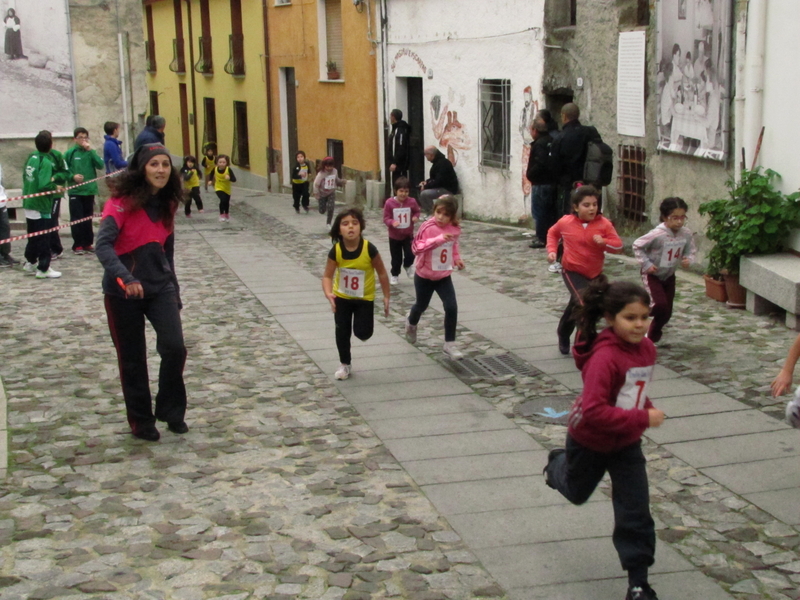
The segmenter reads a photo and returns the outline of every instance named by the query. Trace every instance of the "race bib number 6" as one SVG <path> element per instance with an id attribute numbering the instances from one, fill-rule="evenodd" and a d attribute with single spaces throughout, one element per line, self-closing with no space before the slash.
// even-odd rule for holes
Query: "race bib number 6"
<path id="1" fill-rule="evenodd" d="M 340 268 L 339 273 L 338 290 L 343 294 L 350 297 L 359 298 L 364 298 L 364 287 L 365 271 L 357 269 Z"/>
<path id="2" fill-rule="evenodd" d="M 398 222 L 397 229 L 405 229 L 411 227 L 411 210 L 408 206 L 403 208 L 393 208 L 393 220 Z"/>
<path id="3" fill-rule="evenodd" d="M 626 380 L 621 389 L 617 397 L 616 406 L 627 410 L 643 408 L 647 397 L 647 387 L 652 377 L 654 366 L 638 367 L 629 369 L 626 375 Z"/>
<path id="4" fill-rule="evenodd" d="M 433 271 L 453 271 L 453 250 L 454 242 L 447 242 L 432 251 L 432 263 L 431 267 Z"/>

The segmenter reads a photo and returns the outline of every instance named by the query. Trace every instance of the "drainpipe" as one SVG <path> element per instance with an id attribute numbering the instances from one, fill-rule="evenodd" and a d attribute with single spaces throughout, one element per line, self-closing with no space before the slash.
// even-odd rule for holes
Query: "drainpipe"
<path id="1" fill-rule="evenodd" d="M 388 167 L 386 154 L 389 132 L 388 124 L 389 104 L 388 81 L 388 8 L 386 0 L 379 0 L 380 4 L 377 11 L 380 21 L 380 67 L 380 89 L 382 114 L 378 114 L 380 129 L 383 133 L 380 146 L 380 162 L 382 169 L 385 188 L 384 197 L 391 193 L 391 177 Z"/>
<path id="2" fill-rule="evenodd" d="M 766 0 L 750 0 L 748 7 L 747 24 L 746 65 L 746 86 L 745 91 L 746 97 L 744 114 L 743 137 L 742 141 L 748 161 L 752 161 L 763 120 L 763 93 L 764 77 L 763 73 L 765 49 L 767 6 Z"/>
<path id="3" fill-rule="evenodd" d="M 266 80 L 266 103 L 268 146 L 268 162 L 267 185 L 268 191 L 272 192 L 272 185 L 271 174 L 275 171 L 273 145 L 272 110 L 271 71 L 271 65 L 268 22 L 268 7 L 267 0 L 262 0 L 263 21 L 264 43 L 265 76 Z"/>
<path id="4" fill-rule="evenodd" d="M 116 12 L 117 29 L 119 64 L 119 72 L 123 117 L 123 130 L 125 133 L 123 140 L 123 147 L 126 157 L 129 153 L 130 149 L 130 135 L 128 114 L 129 112 L 128 108 L 127 89 L 125 74 L 124 45 L 123 38 L 124 34 L 121 25 L 119 9 L 119 0 L 116 0 L 115 4 Z"/>
<path id="5" fill-rule="evenodd" d="M 195 147 L 194 152 L 195 157 L 200 157 L 202 153 L 200 150 L 200 145 L 198 135 L 197 103 L 196 100 L 196 82 L 195 77 L 193 43 L 194 38 L 193 33 L 191 4 L 192 0 L 186 0 L 188 25 L 190 63 L 188 67 L 190 71 L 192 112 L 192 121 L 194 136 L 194 143 Z"/>
<path id="6" fill-rule="evenodd" d="M 741 170 L 736 167 L 741 159 L 741 154 L 740 150 L 743 146 L 745 105 L 746 103 L 745 76 L 747 21 L 747 14 L 744 10 L 740 16 L 736 28 L 735 86 L 736 93 L 735 100 L 733 162 L 736 181 L 740 180 Z"/>

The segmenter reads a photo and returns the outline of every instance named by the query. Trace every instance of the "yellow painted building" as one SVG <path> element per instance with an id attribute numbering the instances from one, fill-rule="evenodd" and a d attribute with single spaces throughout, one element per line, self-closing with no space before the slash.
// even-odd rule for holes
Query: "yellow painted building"
<path id="1" fill-rule="evenodd" d="M 148 83 L 151 113 L 166 117 L 166 143 L 174 155 L 201 153 L 204 142 L 215 141 L 219 152 L 230 155 L 241 172 L 265 179 L 272 172 L 287 186 L 296 150 L 301 149 L 314 161 L 331 154 L 339 163 L 362 174 L 360 179 L 379 177 L 381 128 L 378 118 L 375 36 L 374 11 L 362 0 L 269 0 L 143 0 L 144 26 L 148 56 Z M 329 72 L 329 62 L 335 62 L 338 72 Z"/>

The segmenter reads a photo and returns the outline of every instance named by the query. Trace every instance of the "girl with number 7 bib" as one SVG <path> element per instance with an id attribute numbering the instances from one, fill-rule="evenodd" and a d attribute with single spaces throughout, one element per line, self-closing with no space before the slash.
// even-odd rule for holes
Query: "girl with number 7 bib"
<path id="1" fill-rule="evenodd" d="M 672 314 L 676 282 L 675 272 L 679 264 L 686 269 L 695 262 L 696 249 L 691 231 L 685 226 L 688 207 L 684 200 L 678 197 L 672 197 L 664 199 L 660 206 L 661 224 L 634 242 L 633 247 L 634 253 L 641 266 L 641 274 L 644 285 L 652 299 L 651 313 L 652 321 L 647 335 L 655 344 L 661 339 L 663 327 L 669 322 Z"/>
<path id="2" fill-rule="evenodd" d="M 347 380 L 351 373 L 351 333 L 364 342 L 373 335 L 374 317 L 375 279 L 377 274 L 383 294 L 384 313 L 388 318 L 390 295 L 389 279 L 382 260 L 375 246 L 361 236 L 366 223 L 360 209 L 351 208 L 337 215 L 329 232 L 334 244 L 329 254 L 322 281 L 323 291 L 330 303 L 334 314 L 336 343 L 341 363 L 334 376 L 338 380 Z"/>
<path id="3" fill-rule="evenodd" d="M 648 581 L 648 569 L 654 563 L 655 533 L 649 506 L 649 487 L 641 438 L 647 427 L 659 427 L 666 417 L 661 410 L 654 408 L 647 394 L 648 385 L 652 378 L 656 356 L 655 345 L 645 336 L 649 323 L 650 297 L 642 287 L 629 282 L 610 282 L 601 274 L 582 291 L 576 314 L 579 330 L 573 351 L 576 364 L 581 371 L 583 390 L 569 412 L 566 449 L 551 449 L 544 471 L 545 484 L 558 491 L 573 504 L 580 505 L 588 500 L 607 471 L 611 479 L 614 526 L 612 539 L 623 569 L 628 572 L 628 590 L 625 600 L 658 600 Z M 598 334 L 595 323 L 604 318 L 608 327 Z"/>
<path id="4" fill-rule="evenodd" d="M 416 256 L 414 281 L 416 294 L 416 300 L 408 315 L 405 330 L 407 340 L 413 344 L 417 338 L 417 326 L 422 314 L 427 308 L 434 291 L 438 294 L 442 301 L 445 314 L 444 322 L 445 336 L 443 351 L 450 357 L 457 360 L 464 356 L 455 343 L 458 307 L 451 275 L 454 268 L 463 269 L 465 265 L 461 259 L 459 249 L 459 239 L 461 231 L 457 214 L 457 201 L 450 195 L 443 195 L 435 201 L 433 218 L 425 221 L 418 231 L 412 244 L 412 250 Z"/>

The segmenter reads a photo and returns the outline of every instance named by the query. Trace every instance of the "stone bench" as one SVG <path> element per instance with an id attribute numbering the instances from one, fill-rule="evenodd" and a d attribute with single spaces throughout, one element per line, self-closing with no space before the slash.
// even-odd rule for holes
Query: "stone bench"
<path id="1" fill-rule="evenodd" d="M 800 331 L 800 265 L 800 257 L 790 253 L 782 253 L 773 255 L 742 257 L 740 263 L 740 284 L 747 289 L 746 309 L 757 315 L 767 313 L 773 305 L 786 310 L 786 326 L 794 330 Z"/>

